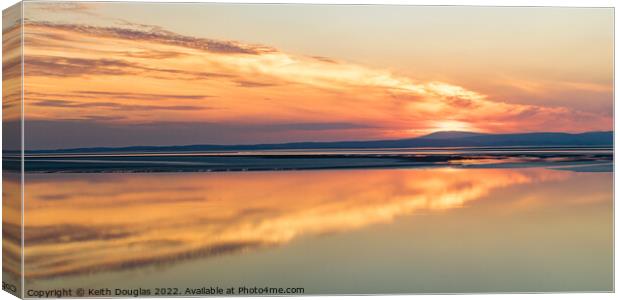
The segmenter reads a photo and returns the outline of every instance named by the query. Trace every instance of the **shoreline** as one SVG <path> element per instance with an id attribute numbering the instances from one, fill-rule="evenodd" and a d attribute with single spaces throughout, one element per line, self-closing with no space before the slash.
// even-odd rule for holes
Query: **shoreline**
<path id="1" fill-rule="evenodd" d="M 472 168 L 569 167 L 585 165 L 610 165 L 613 171 L 613 153 L 554 153 L 550 152 L 536 153 L 523 152 L 511 154 L 499 153 L 470 154 L 328 154 L 246 155 L 216 155 L 208 154 L 187 156 L 183 155 L 158 155 L 74 156 L 67 157 L 61 156 L 25 157 L 24 167 L 25 173 L 137 173 L 160 172 L 230 172 L 317 170 L 344 169 L 409 168 L 455 167 Z M 5 168 L 17 167 L 19 161 L 4 159 Z"/>

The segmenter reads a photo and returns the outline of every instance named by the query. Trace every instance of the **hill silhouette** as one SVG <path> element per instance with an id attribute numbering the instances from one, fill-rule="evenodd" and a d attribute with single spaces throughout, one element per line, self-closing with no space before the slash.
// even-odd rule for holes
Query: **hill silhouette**
<path id="1" fill-rule="evenodd" d="M 414 138 L 391 140 L 349 141 L 319 142 L 302 142 L 246 145 L 217 145 L 205 144 L 170 146 L 141 146 L 81 148 L 26 151 L 30 153 L 82 153 L 105 152 L 137 152 L 141 151 L 166 152 L 205 151 L 263 150 L 327 149 L 347 148 L 352 149 L 387 148 L 413 148 L 436 147 L 502 147 L 513 146 L 536 147 L 571 146 L 613 146 L 613 131 L 588 132 L 575 134 L 569 133 L 547 132 L 531 133 L 494 134 L 454 131 L 442 131 Z"/>

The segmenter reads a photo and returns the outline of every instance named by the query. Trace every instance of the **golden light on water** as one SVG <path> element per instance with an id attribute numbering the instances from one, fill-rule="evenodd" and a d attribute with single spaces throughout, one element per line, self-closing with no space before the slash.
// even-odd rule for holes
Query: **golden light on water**
<path id="1" fill-rule="evenodd" d="M 120 269 L 130 266 L 151 265 L 193 256 L 208 256 L 214 253 L 233 253 L 240 250 L 284 245 L 299 237 L 351 231 L 377 224 L 393 222 L 396 218 L 409 216 L 417 212 L 438 212 L 470 205 L 500 189 L 542 182 L 564 181 L 574 173 L 537 169 L 514 170 L 504 169 L 472 170 L 444 169 L 422 170 L 323 171 L 161 174 L 92 174 L 85 177 L 59 174 L 29 175 L 25 201 L 26 237 L 25 258 L 28 262 L 25 272 L 26 278 L 49 278 L 57 276 Z"/>

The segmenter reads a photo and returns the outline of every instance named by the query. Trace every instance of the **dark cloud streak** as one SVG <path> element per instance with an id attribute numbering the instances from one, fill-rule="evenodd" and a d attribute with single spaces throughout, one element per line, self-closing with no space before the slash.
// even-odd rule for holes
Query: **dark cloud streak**
<path id="1" fill-rule="evenodd" d="M 257 82 L 242 80 L 237 80 L 239 81 L 235 81 L 239 87 L 255 88 L 256 87 L 265 87 L 276 86 L 276 84 L 272 83 Z"/>
<path id="2" fill-rule="evenodd" d="M 113 102 L 81 102 L 65 100 L 42 100 L 37 102 L 33 105 L 46 107 L 67 108 L 105 108 L 123 111 L 133 111 L 140 110 L 144 111 L 153 110 L 200 110 L 207 109 L 207 107 L 198 106 L 180 105 L 167 106 L 147 105 L 124 104 Z"/>
<path id="3" fill-rule="evenodd" d="M 98 75 L 111 75 L 115 76 L 124 75 L 136 75 L 166 79 L 178 79 L 184 76 L 188 79 L 204 79 L 216 77 L 223 78 L 230 78 L 234 75 L 210 72 L 200 72 L 163 68 L 154 68 L 120 59 L 98 59 L 70 58 L 50 56 L 29 56 L 26 60 L 24 69 L 27 76 L 69 77 L 86 77 Z M 169 75 L 173 73 L 174 77 L 159 76 L 163 73 Z"/>
<path id="4" fill-rule="evenodd" d="M 120 75 L 137 74 L 138 65 L 121 60 L 113 59 L 96 59 L 70 58 L 47 56 L 29 56 L 25 61 L 25 66 L 24 68 L 26 76 L 37 76 L 60 77 L 74 76 L 95 75 Z"/>
<path id="5" fill-rule="evenodd" d="M 169 99 L 197 100 L 213 97 L 208 95 L 194 95 L 172 94 L 158 94 L 136 93 L 119 92 L 99 91 L 75 91 L 75 93 L 83 95 L 99 97 L 97 96 L 106 96 L 123 98 L 128 99 L 136 99 L 145 100 L 162 99 L 162 98 Z"/>
<path id="6" fill-rule="evenodd" d="M 72 24 L 63 24 L 48 22 L 39 22 L 29 21 L 26 26 L 37 26 L 46 28 L 64 30 L 99 37 L 106 37 L 137 41 L 154 42 L 200 50 L 214 53 L 233 54 L 249 54 L 256 55 L 264 53 L 275 52 L 276 50 L 270 47 L 253 45 L 248 45 L 232 41 L 224 41 L 186 36 L 171 32 L 158 27 L 151 27 L 146 30 L 140 30 L 128 28 L 116 27 L 102 27 L 86 25 Z"/>

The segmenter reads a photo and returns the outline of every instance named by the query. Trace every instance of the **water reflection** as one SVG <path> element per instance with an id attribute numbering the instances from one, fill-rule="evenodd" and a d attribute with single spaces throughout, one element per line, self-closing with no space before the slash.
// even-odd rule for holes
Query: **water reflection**
<path id="1" fill-rule="evenodd" d="M 22 212 L 21 201 L 20 184 L 21 178 L 20 174 L 15 172 L 5 171 L 2 178 L 3 191 L 2 200 L 2 223 L 3 221 L 2 233 L 3 237 L 2 242 L 2 255 L 3 275 L 7 282 L 15 283 L 16 285 L 20 282 L 21 268 L 21 210 Z"/>
<path id="2" fill-rule="evenodd" d="M 26 240 L 25 257 L 27 262 L 25 272 L 27 278 L 49 278 L 65 275 L 124 269 L 203 256 L 231 253 L 260 247 L 283 245 L 300 236 L 345 232 L 379 223 L 389 223 L 397 217 L 421 211 L 440 211 L 462 207 L 501 188 L 538 182 L 562 181 L 575 174 L 541 169 L 447 169 L 353 170 L 331 171 L 203 173 L 136 174 L 28 174 L 25 207 Z"/>

